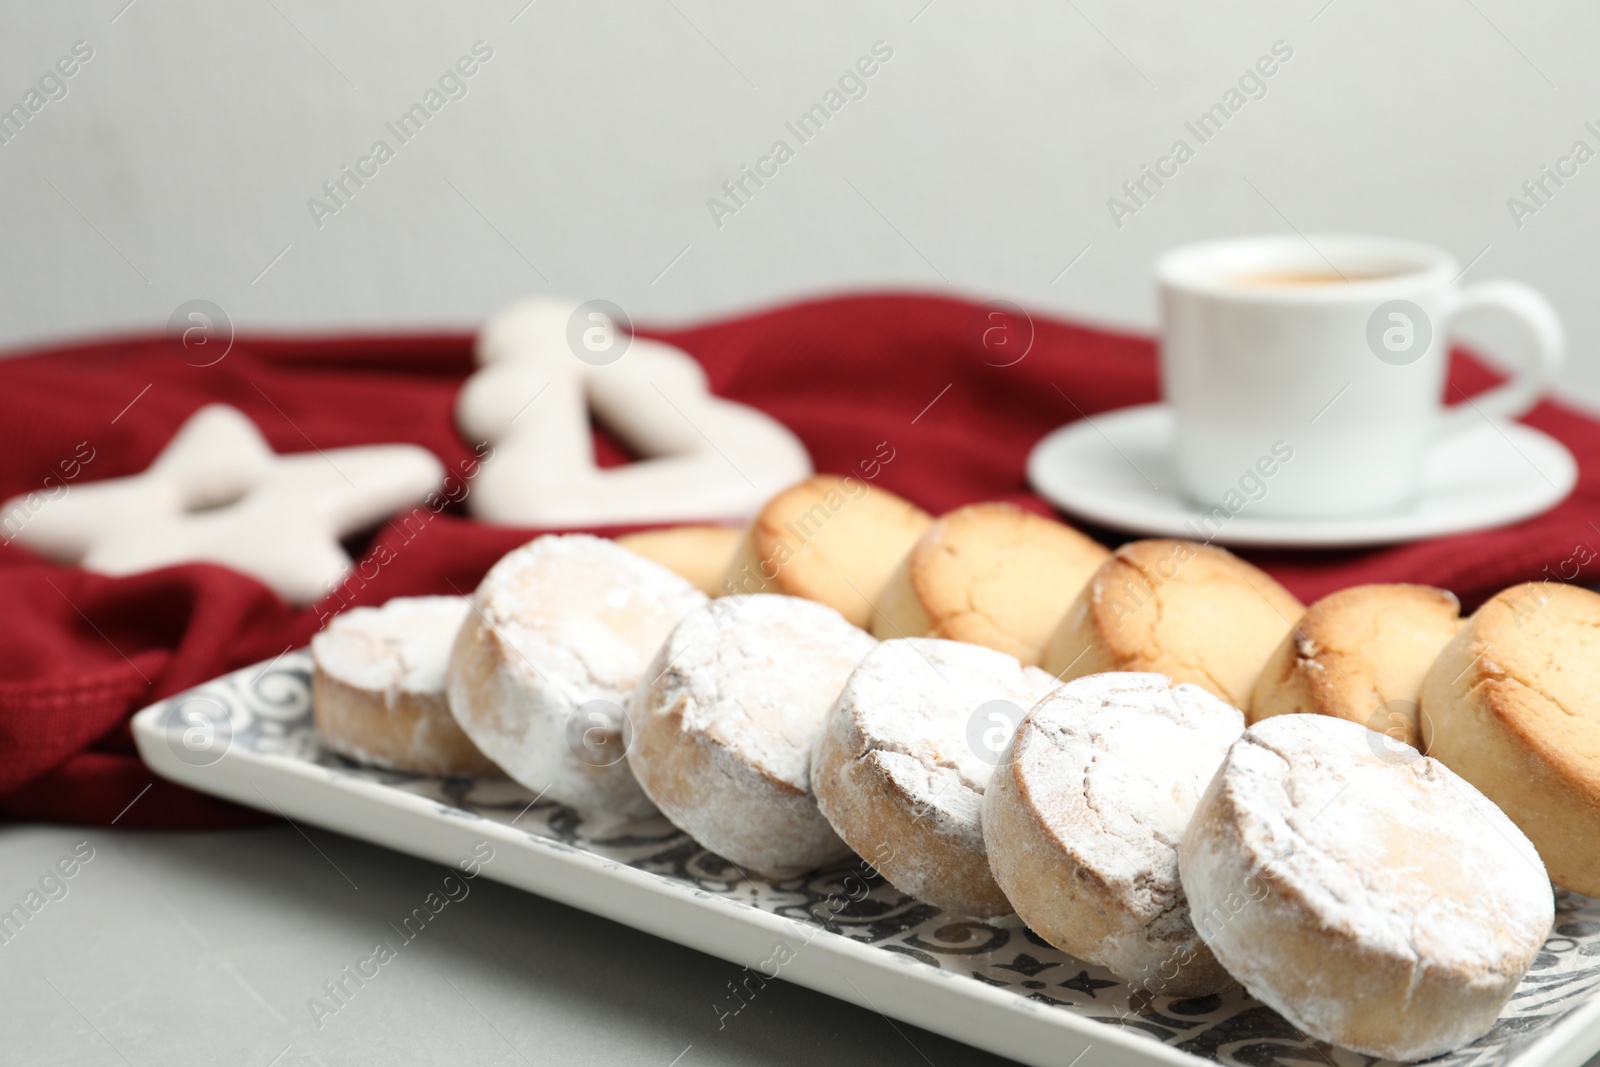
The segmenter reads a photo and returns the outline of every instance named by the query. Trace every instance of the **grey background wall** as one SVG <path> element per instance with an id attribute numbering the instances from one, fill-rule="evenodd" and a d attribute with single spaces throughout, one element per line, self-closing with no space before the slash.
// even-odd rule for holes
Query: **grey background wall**
<path id="1" fill-rule="evenodd" d="M 1141 329 L 1155 321 L 1148 267 L 1161 248 L 1209 236 L 1288 229 L 1392 233 L 1433 241 L 1472 265 L 1466 279 L 1518 276 L 1546 290 L 1567 318 L 1573 344 L 1567 391 L 1600 406 L 1600 309 L 1592 298 L 1600 162 L 1587 162 L 1518 220 L 1506 201 L 1560 160 L 1580 138 L 1600 151 L 1600 69 L 1593 61 L 1600 9 L 1571 0 L 1524 4 L 1503 0 L 1252 0 L 979 4 L 964 0 L 898 0 L 769 5 L 683 0 L 319 4 L 304 0 L 101 0 L 76 5 L 5 4 L 0 29 L 0 107 L 11 107 L 81 39 L 94 53 L 0 150 L 0 346 L 162 324 L 177 305 L 199 297 L 219 304 L 241 328 L 470 326 L 513 297 L 538 290 L 612 299 L 646 323 L 688 320 L 819 293 L 887 285 L 1010 298 L 1033 309 Z M 1186 128 L 1279 41 L 1294 52 L 1213 138 L 1202 144 Z M 493 52 L 405 144 L 386 129 L 480 41 Z M 878 43 L 893 52 L 804 144 L 787 128 Z M 1132 214 L 1114 221 L 1106 202 L 1182 137 L 1196 154 Z M 794 152 L 783 164 L 739 206 L 720 189 L 784 140 Z M 373 174 L 332 215 L 307 206 L 347 164 Z M 1474 333 L 1514 354 L 1521 339 L 1485 322 Z M 360 163 L 380 138 L 395 151 L 385 163 Z M 709 211 L 714 195 L 737 212 Z"/>

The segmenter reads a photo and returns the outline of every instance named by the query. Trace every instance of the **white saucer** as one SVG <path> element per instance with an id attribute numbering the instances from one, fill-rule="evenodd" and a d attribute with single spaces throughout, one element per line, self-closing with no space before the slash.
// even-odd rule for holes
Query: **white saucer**
<path id="1" fill-rule="evenodd" d="M 1407 510 L 1389 515 L 1346 519 L 1285 519 L 1236 514 L 1209 538 L 1213 543 L 1246 546 L 1301 547 L 1348 547 L 1408 541 L 1504 525 L 1542 513 L 1565 499 L 1576 484 L 1577 464 L 1570 451 L 1550 436 L 1520 423 L 1496 420 L 1439 440 L 1425 461 L 1419 499 Z M 1031 452 L 1027 466 L 1029 480 L 1037 491 L 1063 510 L 1100 525 L 1153 535 L 1203 539 L 1202 511 L 1181 494 L 1169 456 L 1173 424 L 1170 408 L 1152 403 L 1081 419 L 1044 436 Z"/>

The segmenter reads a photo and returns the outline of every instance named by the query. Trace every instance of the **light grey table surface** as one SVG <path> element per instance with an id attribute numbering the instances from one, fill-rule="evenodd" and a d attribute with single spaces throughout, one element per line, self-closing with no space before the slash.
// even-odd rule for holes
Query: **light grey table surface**
<path id="1" fill-rule="evenodd" d="M 283 825 L 223 832 L 172 833 L 22 824 L 0 829 L 0 911 L 11 908 L 81 841 L 94 853 L 19 932 L 0 944 L 0 1064 L 286 1067 L 290 1065 L 627 1064 L 668 1067 L 744 1064 L 1004 1064 L 964 1045 L 779 980 L 759 990 L 738 1014 L 718 1019 L 732 1001 L 728 986 L 741 969 L 729 963 L 484 878 L 471 881 L 469 895 L 446 908 L 334 1014 L 316 1018 L 307 1002 L 384 940 L 398 942 L 392 928 L 439 884 L 445 868 L 335 833 Z"/>
<path id="2" fill-rule="evenodd" d="M 283 825 L 223 832 L 165 833 L 22 824 L 0 829 L 0 910 L 11 908 L 74 848 L 94 854 L 21 929 L 0 944 L 0 1065 L 283 1066 L 626 1063 L 665 1067 L 749 1064 L 997 1065 L 1011 1062 L 785 982 L 775 980 L 724 1020 L 735 965 L 482 878 L 360 987 L 332 1014 L 316 1018 L 308 1003 L 383 940 L 398 942 L 391 928 L 439 884 L 445 868 L 331 832 Z"/>

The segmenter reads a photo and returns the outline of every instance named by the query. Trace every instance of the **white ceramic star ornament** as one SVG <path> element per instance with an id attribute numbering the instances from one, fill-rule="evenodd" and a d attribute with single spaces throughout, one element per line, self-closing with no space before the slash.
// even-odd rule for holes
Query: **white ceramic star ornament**
<path id="1" fill-rule="evenodd" d="M 457 400 L 457 422 L 468 439 L 493 443 L 495 456 L 481 467 L 466 503 L 474 516 L 494 523 L 560 528 L 685 521 L 743 521 L 753 516 L 772 495 L 812 474 L 810 457 L 796 436 L 776 420 L 754 408 L 711 395 L 703 368 L 689 355 L 673 346 L 627 335 L 596 302 L 580 305 L 545 298 L 520 302 L 493 318 L 479 335 L 476 352 L 480 369 L 468 379 Z M 628 465 L 603 469 L 595 462 L 589 412 L 642 460 Z"/>
<path id="2" fill-rule="evenodd" d="M 77 485 L 33 512 L 14 538 L 43 555 L 103 574 L 126 575 L 186 562 L 212 562 L 252 575 L 295 605 L 312 602 L 342 580 L 352 564 L 339 539 L 371 526 L 406 506 L 419 504 L 442 483 L 444 470 L 432 453 L 415 445 L 389 444 L 284 455 L 274 454 L 250 419 L 232 406 L 214 404 L 201 409 L 188 419 L 148 469 L 139 475 Z M 0 513 L 10 514 L 25 498 L 0 504 Z"/>

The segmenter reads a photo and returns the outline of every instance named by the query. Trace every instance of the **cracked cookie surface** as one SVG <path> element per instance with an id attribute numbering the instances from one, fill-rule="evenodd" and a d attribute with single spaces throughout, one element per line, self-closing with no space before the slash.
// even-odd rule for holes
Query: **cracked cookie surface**
<path id="1" fill-rule="evenodd" d="M 1157 539 L 1123 544 L 1101 565 L 1068 610 L 1049 642 L 1041 666 L 1064 680 L 1111 671 L 1155 672 L 1198 685 L 1238 708 L 1245 708 L 1263 665 L 1305 610 L 1298 600 L 1264 572 L 1224 550 L 1194 542 Z"/>
<path id="2" fill-rule="evenodd" d="M 1196 804 L 1231 745 L 1244 729 L 1243 714 L 1200 687 L 1151 673 L 1105 673 L 1064 684 L 1036 706 L 1020 726 L 985 793 L 982 822 L 993 874 L 1020 916 L 1041 937 L 1072 955 L 1100 964 L 1157 995 L 1191 996 L 1218 993 L 1230 980 L 1197 935 L 1179 879 L 1178 847 Z"/>
<path id="3" fill-rule="evenodd" d="M 1180 871 L 1196 927 L 1230 974 L 1308 1035 L 1358 1052 L 1403 1061 L 1426 1058 L 1465 1045 L 1491 1028 L 1548 935 L 1555 909 L 1549 881 L 1532 845 L 1493 803 L 1441 763 L 1407 748 L 1400 760 L 1379 735 L 1359 724 L 1322 715 L 1284 715 L 1256 724 L 1233 746 L 1198 807 L 1180 846 Z"/>
<path id="4" fill-rule="evenodd" d="M 1028 665 L 1040 663 L 1045 644 L 1070 604 L 1110 551 L 1062 523 L 1025 511 L 1009 503 L 981 503 L 964 507 L 940 517 L 928 528 L 893 575 L 880 598 L 873 622 L 873 633 L 880 638 L 927 636 L 969 642 L 1010 654 Z"/>
<path id="5" fill-rule="evenodd" d="M 1330 715 L 1366 725 L 1414 748 L 1421 745 L 1418 707 L 1422 683 L 1437 656 L 1462 625 L 1457 598 L 1446 590 L 1412 584 L 1372 584 L 1340 590 L 1314 603 L 1279 645 L 1256 682 L 1246 714 L 1250 723 L 1276 715 L 1301 713 Z"/>
<path id="6" fill-rule="evenodd" d="M 856 627 L 870 627 L 875 603 L 897 567 L 933 519 L 931 515 L 903 498 L 852 476 L 817 475 L 778 493 L 764 506 L 744 536 L 723 579 L 723 589 L 730 594 L 771 592 L 805 598 L 831 606 Z"/>
<path id="7" fill-rule="evenodd" d="M 1426 750 L 1473 784 L 1498 805 L 1533 841 L 1557 885 L 1588 895 L 1600 895 L 1600 594 L 1565 584 L 1541 582 L 1511 587 L 1484 603 L 1438 657 L 1424 684 L 1421 703 Z"/>
<path id="8" fill-rule="evenodd" d="M 849 852 L 818 809 L 811 781 L 813 751 L 828 713 L 851 672 L 878 642 L 824 604 L 784 595 L 756 594 L 720 598 L 685 616 L 661 646 L 629 704 L 635 734 L 627 758 L 642 787 L 669 820 L 705 846 L 740 867 L 779 879 L 808 871 Z"/>
<path id="9" fill-rule="evenodd" d="M 986 918 L 1009 914 L 1012 908 L 991 875 L 981 829 L 981 804 L 993 764 L 1016 722 L 1057 685 L 1053 677 L 1004 653 L 975 645 L 933 638 L 910 638 L 885 641 L 863 659 L 841 692 L 818 747 L 814 785 L 821 810 L 842 838 L 896 887 L 956 915 Z"/>

